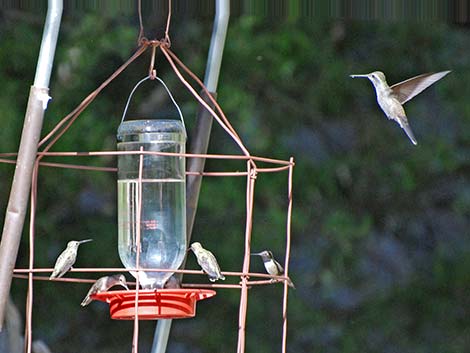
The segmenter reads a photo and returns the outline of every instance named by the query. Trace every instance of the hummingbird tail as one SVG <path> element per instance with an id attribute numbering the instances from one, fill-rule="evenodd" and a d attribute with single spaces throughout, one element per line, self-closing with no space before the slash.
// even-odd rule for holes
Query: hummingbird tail
<path id="1" fill-rule="evenodd" d="M 83 300 L 81 303 L 82 308 L 83 307 L 86 306 L 92 301 L 90 297 L 90 296 L 87 295 Z"/>
<path id="2" fill-rule="evenodd" d="M 221 274 L 217 274 L 213 275 L 209 275 L 209 280 L 212 282 L 214 282 L 218 280 L 225 280 L 225 276 L 224 276 Z"/>
<path id="3" fill-rule="evenodd" d="M 403 130 L 404 130 L 408 137 L 414 145 L 417 145 L 417 141 L 408 123 L 404 123 L 402 126 Z"/>
<path id="4" fill-rule="evenodd" d="M 55 279 L 56 278 L 60 278 L 62 276 L 61 273 L 55 270 L 51 273 L 51 274 L 49 278 L 49 280 Z"/>
<path id="5" fill-rule="evenodd" d="M 289 287 L 294 288 L 292 289 L 296 289 L 296 288 L 294 284 L 290 278 L 288 278 L 287 282 Z"/>

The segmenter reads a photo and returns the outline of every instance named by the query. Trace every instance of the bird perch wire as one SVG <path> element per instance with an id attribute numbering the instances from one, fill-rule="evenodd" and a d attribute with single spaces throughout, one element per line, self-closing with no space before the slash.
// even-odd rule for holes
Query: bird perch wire
<path id="1" fill-rule="evenodd" d="M 239 316 L 238 353 L 243 353 L 245 349 L 246 322 L 248 299 L 248 289 L 254 286 L 284 282 L 283 309 L 283 327 L 282 352 L 286 353 L 287 317 L 288 267 L 290 251 L 292 200 L 292 177 L 294 162 L 292 157 L 289 162 L 275 159 L 251 156 L 221 108 L 202 82 L 170 49 L 169 29 L 171 17 L 171 0 L 170 0 L 164 40 L 148 40 L 144 35 L 144 28 L 142 22 L 141 1 L 139 0 L 138 7 L 140 28 L 138 40 L 139 46 L 132 56 L 96 89 L 92 92 L 74 109 L 57 123 L 55 127 L 40 141 L 38 147 L 45 145 L 42 151 L 38 151 L 32 175 L 29 233 L 29 260 L 27 269 L 14 269 L 14 276 L 18 278 L 27 278 L 28 284 L 26 307 L 25 340 L 25 353 L 31 353 L 32 345 L 33 280 L 49 280 L 48 276 L 34 276 L 35 273 L 49 272 L 53 269 L 42 269 L 34 268 L 35 221 L 37 208 L 37 195 L 39 168 L 41 166 L 97 171 L 116 172 L 117 168 L 110 168 L 71 164 L 47 162 L 40 161 L 45 157 L 55 157 L 105 156 L 129 154 L 140 154 L 139 173 L 139 186 L 142 181 L 143 155 L 150 154 L 196 158 L 205 158 L 246 161 L 246 171 L 185 173 L 188 175 L 219 176 L 246 176 L 246 219 L 244 257 L 242 272 L 222 272 L 228 276 L 236 276 L 240 278 L 240 284 L 197 284 L 185 283 L 182 287 L 233 288 L 241 290 Z M 153 47 L 149 72 L 150 78 L 156 74 L 154 67 L 156 48 L 160 49 L 179 79 L 198 101 L 213 117 L 236 143 L 245 155 L 219 155 L 138 151 L 133 152 L 113 151 L 79 152 L 48 152 L 106 86 L 120 74 L 136 59 L 149 48 Z M 288 170 L 288 199 L 285 268 L 284 276 L 278 276 L 249 272 L 251 247 L 251 235 L 253 223 L 254 191 L 258 173 L 270 173 L 279 172 Z M 140 269 L 138 256 L 137 255 L 136 269 L 108 268 L 91 268 L 73 269 L 69 272 L 129 272 L 137 270 L 136 288 L 139 288 L 139 271 L 163 271 L 202 275 L 203 271 L 188 270 Z M 211 108 L 184 77 L 180 69 L 196 82 L 215 108 Z M 136 300 L 132 352 L 138 353 L 138 313 Z M 54 281 L 80 283 L 93 283 L 94 279 L 60 278 Z M 17 163 L 10 157 L 15 157 L 17 153 L 5 153 L 0 155 L 0 163 Z M 255 162 L 274 164 L 278 166 L 262 168 L 257 166 Z M 138 222 L 136 244 L 140 247 L 140 226 Z M 262 280 L 248 281 L 252 277 L 258 277 Z M 138 203 L 141 207 L 142 198 L 138 197 Z M 140 291 L 136 290 L 136 299 Z"/>
<path id="2" fill-rule="evenodd" d="M 82 268 L 74 267 L 69 270 L 70 273 L 107 273 L 123 271 L 128 272 L 134 272 L 138 271 L 145 272 L 164 272 L 179 273 L 195 275 L 207 275 L 201 270 L 173 269 L 151 268 L 94 268 Z M 247 277 L 251 278 L 254 277 L 277 280 L 288 281 L 288 277 L 284 275 L 272 275 L 264 273 L 248 272 L 222 271 L 221 273 L 226 276 L 243 277 Z M 53 268 L 35 268 L 31 269 L 27 268 L 26 269 L 18 268 L 14 270 L 15 277 L 20 278 L 28 278 L 21 274 L 38 273 L 49 273 L 53 271 Z M 65 282 L 90 283 L 91 280 L 78 278 L 66 278 L 62 277 L 53 279 L 50 281 Z M 38 276 L 33 279 L 38 280 L 46 279 L 49 280 L 49 277 L 43 276 Z M 223 284 L 217 284 L 217 286 L 222 287 L 227 286 Z M 207 286 L 216 286 L 216 284 L 207 284 Z M 255 283 L 254 281 L 249 283 Z"/>

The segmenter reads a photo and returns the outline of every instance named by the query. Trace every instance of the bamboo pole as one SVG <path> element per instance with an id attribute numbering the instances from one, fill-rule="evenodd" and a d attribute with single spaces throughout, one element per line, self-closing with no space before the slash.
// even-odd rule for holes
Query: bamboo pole
<path id="1" fill-rule="evenodd" d="M 44 114 L 49 100 L 49 83 L 61 19 L 63 6 L 63 0 L 49 0 L 47 13 L 34 82 L 30 91 L 15 171 L 8 202 L 0 247 L 0 331 L 2 330 L 5 314 L 6 305 L 9 294 L 13 272 L 17 256 L 27 209 L 33 169 L 36 157 L 43 121 Z"/>

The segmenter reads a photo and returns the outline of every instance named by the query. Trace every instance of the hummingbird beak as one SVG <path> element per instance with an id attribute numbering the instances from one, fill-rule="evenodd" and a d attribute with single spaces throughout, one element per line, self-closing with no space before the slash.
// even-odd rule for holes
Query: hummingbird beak
<path id="1" fill-rule="evenodd" d="M 349 76 L 352 78 L 367 78 L 370 76 L 366 74 L 353 74 Z"/>
<path id="2" fill-rule="evenodd" d="M 260 256 L 261 256 L 261 253 L 250 253 L 250 255 L 255 256 L 253 255 Z"/>
<path id="3" fill-rule="evenodd" d="M 77 242 L 80 244 L 88 242 L 93 241 L 93 239 L 88 239 L 79 241 Z"/>

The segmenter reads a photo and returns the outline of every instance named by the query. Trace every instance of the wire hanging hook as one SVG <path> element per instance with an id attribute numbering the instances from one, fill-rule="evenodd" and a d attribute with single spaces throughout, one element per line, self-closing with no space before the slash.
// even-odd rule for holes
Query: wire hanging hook
<path id="1" fill-rule="evenodd" d="M 153 44 L 152 47 L 151 60 L 149 70 L 149 78 L 152 80 L 156 79 L 157 77 L 155 66 L 155 60 L 157 44 Z"/>
<path id="2" fill-rule="evenodd" d="M 169 34 L 169 30 L 171 21 L 172 11 L 172 1 L 168 0 L 168 11 L 166 24 L 164 38 L 159 41 L 155 40 L 148 40 L 145 36 L 145 32 L 143 23 L 142 8 L 142 0 L 137 0 L 137 5 L 139 24 L 139 32 L 137 41 L 139 46 L 142 45 L 148 45 L 149 42 L 158 42 L 159 44 L 169 48 L 171 47 L 171 42 Z"/>
<path id="3" fill-rule="evenodd" d="M 142 17 L 141 0 L 138 0 L 137 4 L 139 23 L 139 33 L 137 43 L 138 41 L 138 45 L 140 45 L 142 44 L 142 40 L 144 37 L 144 29 Z"/>
<path id="4" fill-rule="evenodd" d="M 172 1 L 170 0 L 168 0 L 168 13 L 166 26 L 165 31 L 165 36 L 163 40 L 162 41 L 167 48 L 170 48 L 171 46 L 171 42 L 169 34 L 169 29 L 171 21 L 172 11 Z"/>

